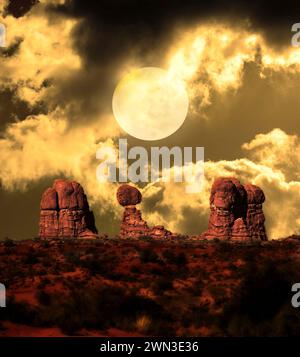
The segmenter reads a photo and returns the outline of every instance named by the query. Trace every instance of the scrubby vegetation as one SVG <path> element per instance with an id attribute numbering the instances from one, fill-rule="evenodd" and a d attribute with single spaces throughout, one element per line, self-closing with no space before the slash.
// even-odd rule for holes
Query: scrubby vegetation
<path id="1" fill-rule="evenodd" d="M 297 239 L 259 244 L 232 244 L 225 242 L 151 241 L 145 238 L 139 241 L 97 240 L 78 241 L 65 239 L 64 241 L 25 241 L 21 242 L 7 241 L 0 243 L 0 279 L 7 287 L 7 308 L 0 310 L 1 327 L 0 334 L 13 335 L 15 325 L 29 326 L 42 330 L 53 326 L 66 335 L 119 335 L 192 336 L 273 336 L 300 335 L 300 313 L 290 305 L 292 283 L 300 282 L 300 245 Z"/>

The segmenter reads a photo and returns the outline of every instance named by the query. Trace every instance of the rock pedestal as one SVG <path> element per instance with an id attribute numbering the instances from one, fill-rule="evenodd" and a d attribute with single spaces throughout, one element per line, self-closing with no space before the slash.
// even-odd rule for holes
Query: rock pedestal
<path id="1" fill-rule="evenodd" d="M 122 224 L 121 222 L 120 236 L 123 238 L 136 238 L 141 236 L 145 236 L 149 234 L 149 228 L 147 224 L 147 222 L 142 219 L 141 211 L 136 208 L 137 207 L 130 205 L 132 206 L 126 206 L 123 215 Z"/>
<path id="2" fill-rule="evenodd" d="M 126 238 L 137 239 L 144 236 L 148 236 L 157 239 L 169 237 L 173 234 L 162 226 L 149 227 L 146 222 L 142 217 L 141 211 L 135 207 L 140 203 L 142 199 L 142 195 L 138 189 L 128 184 L 124 184 L 119 187 L 117 191 L 117 199 L 120 204 L 125 208 L 121 225 L 119 236 L 121 238 Z"/>
<path id="3" fill-rule="evenodd" d="M 53 187 L 47 189 L 42 196 L 40 208 L 41 208 L 40 214 L 39 235 L 42 239 L 51 238 L 74 237 L 83 238 L 93 238 L 97 237 L 97 230 L 95 226 L 94 217 L 93 213 L 90 211 L 87 199 L 82 187 L 78 182 L 59 179 L 54 181 Z"/>

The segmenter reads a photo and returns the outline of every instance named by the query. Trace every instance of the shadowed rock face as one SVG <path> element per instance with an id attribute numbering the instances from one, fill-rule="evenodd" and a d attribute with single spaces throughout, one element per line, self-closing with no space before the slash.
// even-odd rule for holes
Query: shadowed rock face
<path id="1" fill-rule="evenodd" d="M 257 240 L 267 240 L 264 224 L 265 218 L 262 209 L 262 203 L 266 200 L 263 192 L 259 187 L 249 184 L 244 186 L 235 178 L 224 178 L 220 177 L 215 180 L 212 186 L 210 198 L 210 206 L 211 212 L 209 220 L 208 229 L 202 236 L 209 239 L 216 238 L 242 241 Z"/>
<path id="2" fill-rule="evenodd" d="M 89 210 L 89 207 L 87 199 L 83 189 L 78 182 L 59 179 L 54 181 L 53 187 L 47 189 L 42 196 L 40 208 L 41 208 L 40 214 L 39 235 L 42 238 L 75 237 L 85 238 L 86 237 L 97 237 L 97 230 L 95 225 L 93 212 Z"/>
<path id="3" fill-rule="evenodd" d="M 119 187 L 116 194 L 118 202 L 125 207 L 121 224 L 120 232 L 119 234 L 120 238 L 129 238 L 136 239 L 143 236 L 150 236 L 153 238 L 164 238 L 172 235 L 173 234 L 162 226 L 155 226 L 151 228 L 147 225 L 147 222 L 142 219 L 141 211 L 136 208 L 136 204 L 139 204 L 142 200 L 142 196 L 140 191 L 136 188 L 128 184 L 124 184 Z"/>
<path id="4" fill-rule="evenodd" d="M 246 220 L 249 231 L 250 236 L 256 239 L 267 240 L 267 237 L 264 224 L 265 220 L 265 217 L 262 209 L 262 205 L 265 200 L 265 196 L 262 190 L 257 186 L 251 184 L 247 184 L 243 187 L 245 187 L 247 194 L 247 203 L 248 201 Z"/>
<path id="5" fill-rule="evenodd" d="M 125 207 L 131 205 L 136 205 L 140 203 L 141 203 L 142 197 L 141 192 L 136 188 L 127 184 L 124 184 L 119 187 L 117 191 L 117 199 L 120 205 L 124 206 Z"/>

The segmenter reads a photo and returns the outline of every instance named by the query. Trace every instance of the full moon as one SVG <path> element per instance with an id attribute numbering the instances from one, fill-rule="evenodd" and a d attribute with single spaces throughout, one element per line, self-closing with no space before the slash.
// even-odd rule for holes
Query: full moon
<path id="1" fill-rule="evenodd" d="M 132 136 L 144 140 L 157 140 L 165 138 L 174 133 L 183 123 L 186 117 L 188 110 L 188 97 L 184 82 L 171 76 L 169 72 L 160 68 L 152 67 L 146 67 L 134 70 L 125 76 L 118 84 L 113 95 L 112 105 L 114 116 L 122 129 Z"/>

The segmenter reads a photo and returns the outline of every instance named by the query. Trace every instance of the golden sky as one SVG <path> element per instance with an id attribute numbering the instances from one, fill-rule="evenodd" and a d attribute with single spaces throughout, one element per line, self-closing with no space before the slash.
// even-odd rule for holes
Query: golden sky
<path id="1" fill-rule="evenodd" d="M 125 35 L 129 24 L 113 26 L 101 18 L 97 19 L 98 32 L 94 32 L 93 23 L 83 9 L 81 14 L 67 12 L 63 0 L 42 0 L 20 17 L 7 11 L 8 1 L 1 2 L 0 22 L 7 27 L 7 48 L 1 50 L 0 95 L 0 184 L 0 239 L 7 236 L 15 239 L 28 238 L 37 234 L 40 195 L 54 178 L 63 176 L 77 180 L 83 185 L 95 214 L 97 226 L 100 232 L 117 233 L 121 211 L 115 199 L 116 184 L 103 184 L 96 180 L 97 161 L 95 157 L 97 149 L 106 145 L 116 148 L 118 137 L 128 137 L 129 145 L 156 146 L 205 146 L 205 182 L 203 192 L 196 194 L 186 194 L 184 184 L 166 183 L 149 184 L 142 188 L 144 196 L 142 207 L 144 217 L 151 224 L 161 224 L 176 232 L 196 234 L 206 230 L 209 212 L 208 201 L 209 189 L 214 178 L 223 175 L 235 176 L 245 183 L 250 182 L 261 186 L 266 195 L 265 212 L 269 237 L 278 238 L 300 233 L 300 103 L 298 96 L 300 89 L 300 49 L 293 48 L 290 41 L 272 42 L 266 32 L 246 21 L 239 21 L 229 16 L 217 21 L 210 15 L 187 24 L 179 21 L 175 26 L 163 27 L 163 33 L 156 42 L 148 35 L 149 29 L 142 31 L 137 39 Z M 111 103 L 113 91 L 119 80 L 130 70 L 151 65 L 164 68 L 185 82 L 190 102 L 189 113 L 182 127 L 170 137 L 150 143 L 130 137 L 120 129 L 112 114 Z M 109 40 L 102 34 L 109 33 Z"/>

